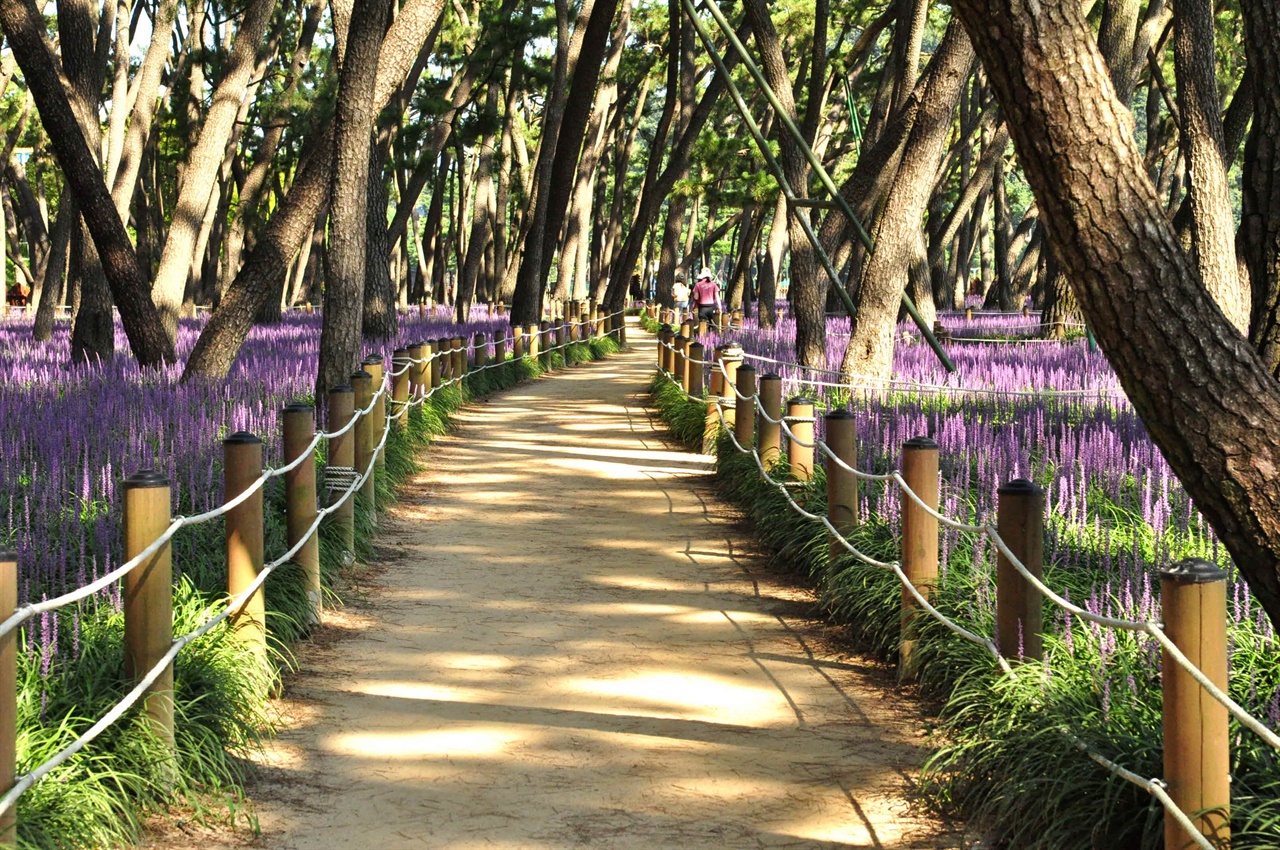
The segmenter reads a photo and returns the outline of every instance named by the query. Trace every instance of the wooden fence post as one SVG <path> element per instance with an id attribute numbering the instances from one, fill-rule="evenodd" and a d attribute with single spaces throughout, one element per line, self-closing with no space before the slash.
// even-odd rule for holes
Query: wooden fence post
<path id="1" fill-rule="evenodd" d="M 372 413 L 371 428 L 373 447 L 379 443 L 386 428 L 387 416 L 387 395 L 385 389 L 382 394 L 376 396 Z M 364 371 L 368 372 L 372 378 L 371 385 L 371 393 L 375 394 L 385 386 L 385 363 L 382 357 L 370 355 L 363 360 L 362 364 Z M 380 471 L 385 469 L 385 452 L 379 452 L 374 463 Z"/>
<path id="2" fill-rule="evenodd" d="M 519 325 L 512 326 L 513 342 L 513 353 L 514 359 L 519 360 L 523 359 L 526 354 L 526 347 L 523 327 Z"/>
<path id="3" fill-rule="evenodd" d="M 815 450 L 814 405 L 812 400 L 803 396 L 795 396 L 787 402 L 787 425 L 791 433 L 787 450 L 791 479 L 798 481 L 810 481 L 813 473 Z"/>
<path id="4" fill-rule="evenodd" d="M 441 385 L 454 377 L 453 370 L 453 363 L 451 351 L 451 340 L 445 336 L 436 340 L 436 349 L 438 356 L 435 362 L 439 367 Z"/>
<path id="5" fill-rule="evenodd" d="M 1163 773 L 1169 795 L 1216 848 L 1230 848 L 1230 757 L 1229 721 L 1227 709 L 1210 695 L 1164 649 L 1163 654 Z M 1165 632 L 1185 657 L 1225 693 L 1228 683 L 1226 573 L 1205 560 L 1187 559 L 1161 570 L 1161 603 Z M 1165 848 L 1183 850 L 1197 846 L 1167 810 L 1164 817 Z"/>
<path id="6" fill-rule="evenodd" d="M 683 389 L 687 391 L 687 372 L 685 364 L 685 355 L 688 345 L 688 339 L 682 335 L 677 335 L 673 338 L 672 363 L 672 372 L 676 382 Z"/>
<path id="7" fill-rule="evenodd" d="M 228 591 L 234 600 L 247 590 L 263 568 L 263 502 L 262 487 L 225 515 L 225 537 Z M 237 432 L 224 439 L 224 498 L 228 501 L 252 487 L 262 473 L 262 440 L 249 432 Z M 236 610 L 232 617 L 232 623 L 238 636 L 264 667 L 267 659 L 264 592 L 259 586 Z"/>
<path id="8" fill-rule="evenodd" d="M 663 371 L 669 373 L 673 372 L 672 365 L 671 351 L 668 347 L 673 343 L 674 335 L 671 325 L 663 324 L 659 330 L 658 337 L 659 341 L 658 352 L 658 358 L 659 368 Z"/>
<path id="9" fill-rule="evenodd" d="M 124 577 L 122 584 L 125 624 L 125 676 L 136 682 L 162 661 L 172 644 L 172 599 L 173 589 L 171 545 L 166 543 Z M 125 560 L 131 560 L 154 542 L 171 523 L 171 493 L 168 479 L 159 472 L 145 469 L 124 480 L 123 532 Z M 142 705 L 151 731 L 171 752 L 174 746 L 173 668 L 170 662 L 146 691 Z M 12 785 L 10 781 L 2 784 L 6 791 Z M 8 605 L 0 605 L 8 615 Z"/>
<path id="10" fill-rule="evenodd" d="M 762 463 L 767 471 L 781 459 L 781 429 L 778 423 L 768 419 L 779 420 L 782 414 L 782 389 L 780 376 L 773 374 L 767 374 L 759 378 L 759 393 L 762 410 L 758 418 L 757 428 L 758 450 Z"/>
<path id="11" fill-rule="evenodd" d="M 443 378 L 443 366 L 442 359 L 439 355 L 439 345 L 437 340 L 425 343 L 427 356 L 431 358 L 428 368 L 429 372 L 430 389 L 436 389 L 441 385 Z"/>
<path id="12" fill-rule="evenodd" d="M 738 370 L 743 362 L 744 357 L 742 347 L 736 343 L 729 343 L 720 348 L 718 359 L 721 365 L 717 370 L 720 380 L 719 392 L 723 402 L 722 407 L 726 426 L 731 430 L 736 428 L 737 408 L 735 389 Z"/>
<path id="13" fill-rule="evenodd" d="M 406 430 L 408 422 L 408 416 L 407 405 L 410 393 L 410 374 L 412 370 L 409 348 L 398 348 L 393 351 L 392 364 L 392 373 L 390 394 L 391 400 L 389 415 L 394 416 L 395 430 L 402 432 Z"/>
<path id="14" fill-rule="evenodd" d="M 524 326 L 524 333 L 526 340 L 526 349 L 527 355 L 532 359 L 537 360 L 541 351 L 540 336 L 537 325 L 531 323 Z"/>
<path id="15" fill-rule="evenodd" d="M 354 472 L 355 460 L 355 436 L 354 427 L 339 436 L 329 439 L 327 454 L 326 483 L 332 505 L 341 498 Z M 354 411 L 354 389 L 349 384 L 331 388 L 328 395 L 326 430 L 331 433 L 340 430 L 350 421 Z M 330 514 L 344 547 L 344 556 L 354 557 L 354 501 L 348 498 Z M 433 361 L 433 382 L 437 379 L 434 366 L 437 361 Z"/>
<path id="16" fill-rule="evenodd" d="M 824 462 L 827 482 L 828 517 L 839 533 L 846 536 L 854 530 L 859 522 L 858 481 L 855 475 L 828 457 Z M 825 443 L 835 457 L 852 468 L 856 468 L 857 462 L 856 445 L 856 418 L 848 410 L 840 409 L 825 415 L 826 436 Z M 829 535 L 829 558 L 834 561 L 845 554 L 846 550 L 833 533 Z"/>
<path id="17" fill-rule="evenodd" d="M 553 345 L 551 341 L 551 322 L 544 320 L 539 323 L 539 339 L 540 349 L 542 353 L 542 365 L 547 372 L 552 371 L 553 365 Z"/>
<path id="18" fill-rule="evenodd" d="M 1016 654 L 1029 659 L 1040 659 L 1042 655 L 1042 595 L 1013 566 L 1003 553 L 997 551 L 997 648 L 1006 657 Z M 1038 578 L 1042 575 L 1044 498 L 1042 489 L 1027 479 L 1015 479 L 998 488 L 998 534 L 1013 553 L 1029 571 Z"/>
<path id="19" fill-rule="evenodd" d="M 17 781 L 16 745 L 17 735 L 16 723 L 17 701 L 17 651 L 18 629 L 0 637 L 0 793 L 6 793 Z M 0 622 L 8 619 L 17 609 L 17 574 L 16 551 L 3 549 L 0 553 Z M 11 850 L 16 847 L 16 805 L 0 815 L 0 848 Z M 168 511 L 166 498 L 166 521 Z"/>
<path id="20" fill-rule="evenodd" d="M 702 396 L 704 385 L 704 364 L 698 361 L 705 360 L 705 347 L 699 342 L 693 342 L 688 345 L 686 362 L 688 375 L 686 393 L 697 398 Z"/>
<path id="21" fill-rule="evenodd" d="M 283 461 L 288 464 L 307 452 L 309 458 L 284 475 L 287 543 L 290 548 L 307 538 L 292 560 L 303 568 L 305 586 L 311 607 L 311 619 L 308 625 L 319 624 L 322 599 L 318 534 L 310 530 L 317 517 L 316 482 L 316 465 L 309 452 L 314 436 L 314 409 L 312 405 L 301 403 L 291 403 L 284 408 L 282 415 L 282 431 Z"/>
<path id="22" fill-rule="evenodd" d="M 376 439 L 374 432 L 374 422 L 371 414 L 361 414 L 355 425 L 354 468 L 357 479 L 369 471 Z M 372 397 L 372 376 L 362 370 L 351 374 L 350 381 L 354 391 L 354 404 L 357 412 L 369 407 Z M 375 509 L 375 481 L 376 473 L 370 473 L 359 489 L 360 495 L 367 501 L 371 514 Z"/>
<path id="23" fill-rule="evenodd" d="M 484 368 L 487 364 L 487 341 L 484 333 L 476 333 L 473 338 L 473 361 L 474 367 L 477 371 Z"/>
<path id="24" fill-rule="evenodd" d="M 744 449 L 751 450 L 755 440 L 754 428 L 756 419 L 754 397 L 757 391 L 756 382 L 756 370 L 748 364 L 743 364 L 737 370 L 736 378 L 737 394 L 746 398 L 736 400 L 734 436 Z"/>
<path id="25" fill-rule="evenodd" d="M 902 569 L 908 579 L 927 600 L 931 594 L 938 575 L 938 520 L 905 493 L 901 493 L 902 533 Z M 927 505 L 936 511 L 938 504 L 938 445 L 929 437 L 916 437 L 904 443 L 902 475 L 907 485 Z M 901 592 L 901 632 L 899 670 L 899 679 L 914 679 L 917 671 L 914 657 L 916 621 L 923 614 L 914 598 L 904 586 Z"/>
<path id="26" fill-rule="evenodd" d="M 456 336 L 451 339 L 453 373 L 455 377 L 460 378 L 464 377 L 467 373 L 466 351 L 465 351 L 463 337 Z"/>
<path id="27" fill-rule="evenodd" d="M 494 361 L 498 364 L 502 364 L 506 362 L 507 339 L 507 332 L 505 327 L 499 327 L 494 333 Z"/>

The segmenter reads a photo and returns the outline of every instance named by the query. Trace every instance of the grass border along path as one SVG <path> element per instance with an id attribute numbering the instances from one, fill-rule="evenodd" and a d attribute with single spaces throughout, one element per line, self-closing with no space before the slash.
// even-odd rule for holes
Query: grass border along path
<path id="1" fill-rule="evenodd" d="M 289 565 L 271 574 L 264 588 L 274 669 L 268 674 L 256 673 L 228 628 L 219 627 L 187 646 L 174 662 L 176 749 L 172 759 L 152 736 L 136 708 L 18 799 L 19 848 L 99 848 L 124 845 L 139 839 L 145 819 L 181 807 L 187 817 L 206 823 L 255 822 L 243 803 L 243 785 L 250 763 L 245 757 L 275 732 L 264 710 L 266 699 L 293 666 L 290 646 L 308 633 L 309 606 L 299 569 Z M 18 772 L 24 774 L 72 741 L 123 697 L 131 685 L 124 674 L 123 615 L 114 605 L 87 606 L 80 611 L 75 652 L 66 663 L 30 652 L 19 652 L 18 691 Z M 378 510 L 395 500 L 399 485 L 419 468 L 419 451 L 449 429 L 451 414 L 466 403 L 546 373 L 542 363 L 527 357 L 467 376 L 462 383 L 443 388 L 410 412 L 405 430 L 392 429 L 387 443 L 385 473 L 376 479 Z M 226 598 L 221 522 L 183 528 L 173 539 L 175 635 L 190 631 L 205 619 L 207 609 Z M 330 605 L 340 605 L 343 580 L 373 558 L 370 505 L 356 498 L 356 564 L 344 568 L 340 544 L 321 526 L 321 579 Z M 286 550 L 283 489 L 277 485 L 264 492 L 265 552 Z M 619 350 L 613 339 L 598 336 L 553 353 L 553 368 L 603 358 Z M 28 628 L 72 634 L 70 611 L 30 622 Z"/>

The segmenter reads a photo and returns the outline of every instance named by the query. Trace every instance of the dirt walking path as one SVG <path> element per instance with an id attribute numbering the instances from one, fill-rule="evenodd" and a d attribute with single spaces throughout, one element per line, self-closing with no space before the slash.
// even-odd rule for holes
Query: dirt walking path
<path id="1" fill-rule="evenodd" d="M 672 450 L 654 429 L 644 406 L 653 340 L 636 330 L 629 353 L 518 387 L 461 412 L 457 431 L 431 447 L 427 471 L 410 482 L 377 543 L 388 565 L 366 600 L 338 619 L 346 638 L 305 649 L 285 702 L 294 720 L 268 752 L 263 775 L 251 788 L 264 834 L 250 845 L 279 850 L 433 848 L 935 848 L 956 846 L 939 825 L 912 813 L 906 778 L 921 760 L 917 717 L 894 707 L 883 672 L 829 648 L 806 595 L 771 579 L 765 566 L 742 549 L 743 531 L 710 492 L 708 458 Z"/>

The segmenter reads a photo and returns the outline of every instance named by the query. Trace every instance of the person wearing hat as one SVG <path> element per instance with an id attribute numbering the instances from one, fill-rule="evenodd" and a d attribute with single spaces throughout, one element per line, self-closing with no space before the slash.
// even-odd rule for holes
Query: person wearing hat
<path id="1" fill-rule="evenodd" d="M 714 280 L 713 271 L 708 267 L 702 267 L 690 298 L 697 311 L 697 316 L 699 321 L 713 322 L 721 308 L 719 287 Z"/>
<path id="2" fill-rule="evenodd" d="M 685 276 L 683 271 L 677 270 L 675 274 L 675 280 L 672 291 L 675 308 L 682 314 L 688 309 L 688 304 L 690 296 L 690 290 L 685 281 Z"/>

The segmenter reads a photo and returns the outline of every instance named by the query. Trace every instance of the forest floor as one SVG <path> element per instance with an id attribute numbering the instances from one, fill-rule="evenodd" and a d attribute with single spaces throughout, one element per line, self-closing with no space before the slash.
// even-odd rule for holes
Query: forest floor
<path id="1" fill-rule="evenodd" d="M 285 727 L 262 755 L 248 790 L 262 835 L 166 824 L 147 843 L 153 847 L 391 850 L 398 848 L 867 848 L 936 850 L 964 845 L 957 832 L 923 814 L 909 786 L 926 753 L 920 709 L 894 686 L 891 669 L 846 653 L 796 578 L 752 551 L 750 534 L 714 492 L 711 458 L 671 448 L 645 408 L 654 341 L 633 325 L 630 351 L 514 388 L 459 412 L 456 430 L 432 445 L 425 471 L 410 480 L 376 537 L 381 566 L 346 608 L 332 613 L 313 641 L 298 648 L 299 670 L 273 705 Z"/>

